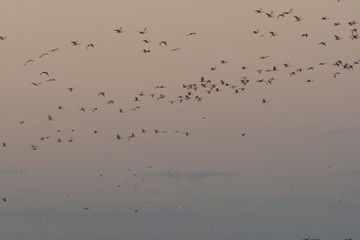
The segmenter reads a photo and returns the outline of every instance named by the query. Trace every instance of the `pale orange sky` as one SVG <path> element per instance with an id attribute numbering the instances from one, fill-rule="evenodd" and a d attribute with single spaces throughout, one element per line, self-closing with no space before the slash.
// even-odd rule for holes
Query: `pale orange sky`
<path id="1" fill-rule="evenodd" d="M 171 235 L 183 239 L 238 239 L 243 236 L 250 239 L 300 239 L 311 236 L 327 239 L 359 238 L 360 234 L 357 225 L 359 213 L 359 152 L 360 128 L 358 65 L 353 62 L 360 59 L 358 51 L 360 40 L 351 40 L 349 36 L 358 25 L 349 26 L 348 21 L 358 20 L 359 2 L 354 0 L 289 1 L 234 1 L 157 1 L 47 1 L 2 1 L 0 12 L 0 36 L 7 36 L 0 43 L 0 106 L 2 114 L 0 124 L 0 142 L 8 146 L 0 148 L 0 197 L 8 199 L 0 204 L 1 232 L 8 239 L 65 239 L 120 239 L 169 239 Z M 209 94 L 200 85 L 197 91 L 183 89 L 184 84 L 199 84 L 202 76 L 220 89 Z M 351 64 L 352 70 L 332 66 L 338 60 Z M 273 12 L 275 16 L 292 9 L 291 13 L 282 18 L 269 18 L 264 14 Z M 191 100 L 179 103 L 178 96 L 185 95 L 192 91 Z M 221 85 L 220 80 L 233 85 L 234 89 Z M 274 79 L 271 85 L 256 81 Z M 245 86 L 239 81 L 245 78 L 251 81 Z M 70 41 L 80 41 L 80 46 L 71 46 Z M 233 91 L 242 87 L 246 89 L 237 95 Z M 113 30 L 123 27 L 124 33 L 118 34 Z M 304 20 L 296 23 L 294 16 L 301 16 Z M 257 14 L 253 11 L 261 8 L 265 13 Z M 334 34 L 343 37 L 338 41 L 334 41 Z M 171 223 L 166 231 L 162 227 L 165 223 Z M 167 41 L 167 46 L 159 46 L 160 41 Z M 289 73 L 303 68 L 292 77 Z M 277 32 L 277 36 L 271 37 L 269 31 Z M 265 71 L 275 66 L 279 71 Z M 151 49 L 150 53 L 143 54 L 143 49 Z M 39 148 L 34 152 L 30 145 L 35 145 Z M 139 34 L 146 26 L 147 34 Z M 156 134 L 154 129 L 167 132 Z M 309 38 L 299 36 L 308 32 Z M 317 44 L 326 41 L 327 47 Z M 24 65 L 29 58 L 35 61 Z M 50 76 L 40 75 L 45 70 Z M 36 88 L 31 83 L 42 83 Z M 116 140 L 117 133 L 124 139 Z M 105 91 L 106 97 L 97 95 Z M 39 138 L 50 136 L 43 142 Z M 262 98 L 269 102 L 262 105 Z M 133 132 L 136 136 L 128 141 Z M 195 96 L 202 97 L 198 103 Z M 196 35 L 186 36 L 193 31 Z M 85 48 L 92 43 L 94 47 Z"/>

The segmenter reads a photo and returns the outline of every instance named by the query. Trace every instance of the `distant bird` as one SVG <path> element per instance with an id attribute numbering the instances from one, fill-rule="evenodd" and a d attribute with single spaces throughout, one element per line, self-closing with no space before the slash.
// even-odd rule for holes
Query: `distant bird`
<path id="1" fill-rule="evenodd" d="M 325 16 L 320 19 L 322 20 L 326 20 L 330 19 L 326 16 Z"/>
<path id="2" fill-rule="evenodd" d="M 32 83 L 30 84 L 36 87 L 41 85 L 41 82 L 37 83 L 33 83 L 35 82 Z"/>
<path id="3" fill-rule="evenodd" d="M 144 49 L 143 50 L 144 55 L 146 53 L 150 53 L 150 50 Z"/>
<path id="4" fill-rule="evenodd" d="M 229 62 L 226 60 L 222 60 L 221 59 L 220 64 L 225 64 Z"/>
<path id="5" fill-rule="evenodd" d="M 0 39 L 1 41 L 6 39 L 8 37 L 4 36 L 0 36 Z"/>
<path id="6" fill-rule="evenodd" d="M 159 44 L 160 47 L 163 43 L 166 47 L 167 46 L 167 42 L 166 41 L 161 41 Z"/>
<path id="7" fill-rule="evenodd" d="M 317 44 L 321 45 L 326 46 L 326 42 L 320 42 Z"/>
<path id="8" fill-rule="evenodd" d="M 38 146 L 36 145 L 31 145 L 29 146 L 33 149 L 31 150 L 38 150 Z"/>
<path id="9" fill-rule="evenodd" d="M 49 73 L 45 71 L 44 71 L 40 73 L 40 76 L 44 75 L 44 74 L 48 76 L 49 76 Z"/>
<path id="10" fill-rule="evenodd" d="M 100 92 L 99 91 L 98 96 L 102 96 L 105 97 L 105 92 Z"/>
<path id="11" fill-rule="evenodd" d="M 308 38 L 309 36 L 309 34 L 307 33 L 302 34 L 300 37 L 304 37 Z"/>
<path id="12" fill-rule="evenodd" d="M 270 13 L 264 13 L 270 18 L 274 17 L 273 12 L 272 10 Z"/>
<path id="13" fill-rule="evenodd" d="M 334 35 L 335 39 L 333 40 L 341 40 L 342 38 L 340 36 L 336 35 Z"/>
<path id="14" fill-rule="evenodd" d="M 172 52 L 180 50 L 182 48 L 175 48 L 171 50 Z"/>
<path id="15" fill-rule="evenodd" d="M 113 30 L 117 33 L 124 33 L 123 29 L 121 28 L 123 27 L 119 27 L 119 29 L 115 29 Z"/>
<path id="16" fill-rule="evenodd" d="M 262 100 L 262 103 L 268 103 L 268 102 L 264 97 Z"/>
<path id="17" fill-rule="evenodd" d="M 334 78 L 336 78 L 338 74 L 339 76 L 340 72 L 336 72 L 332 74 Z"/>
<path id="18" fill-rule="evenodd" d="M 147 28 L 146 27 L 141 31 L 137 31 L 141 34 L 143 34 L 147 33 Z"/>
<path id="19" fill-rule="evenodd" d="M 121 140 L 123 138 L 118 134 L 117 133 L 116 138 L 117 140 Z"/>
<path id="20" fill-rule="evenodd" d="M 5 197 L 1 199 L 5 202 L 7 201 L 7 198 Z"/>
<path id="21" fill-rule="evenodd" d="M 2 143 L 2 147 L 7 147 L 7 144 L 6 143 Z"/>
<path id="22" fill-rule="evenodd" d="M 142 42 L 146 43 L 147 44 L 151 43 L 151 41 L 146 39 L 142 40 Z"/>
<path id="23" fill-rule="evenodd" d="M 31 60 L 27 60 L 24 65 L 25 67 L 28 63 L 33 62 L 34 62 L 34 60 L 30 59 Z"/>
<path id="24" fill-rule="evenodd" d="M 257 13 L 259 14 L 264 12 L 263 11 L 261 7 L 260 9 L 257 9 L 253 11 Z"/>
<path id="25" fill-rule="evenodd" d="M 72 92 L 74 89 L 75 88 L 71 87 L 66 89 L 69 91 Z"/>
<path id="26" fill-rule="evenodd" d="M 57 48 L 49 50 L 50 52 L 54 52 L 59 50 L 59 48 Z"/>
<path id="27" fill-rule="evenodd" d="M 94 44 L 89 44 L 86 46 L 86 50 L 90 47 L 94 48 Z"/>
<path id="28" fill-rule="evenodd" d="M 72 46 L 77 46 L 81 44 L 77 41 L 72 41 L 70 42 Z"/>
<path id="29" fill-rule="evenodd" d="M 41 58 L 47 55 L 49 55 L 49 53 L 44 53 L 40 55 L 39 58 Z"/>
<path id="30" fill-rule="evenodd" d="M 197 33 L 195 32 L 191 32 L 186 35 L 188 36 L 197 35 Z"/>
<path id="31" fill-rule="evenodd" d="M 51 121 L 55 119 L 50 115 L 48 115 L 48 121 Z"/>
<path id="32" fill-rule="evenodd" d="M 294 16 L 296 20 L 294 21 L 297 22 L 303 21 L 302 17 L 296 16 Z"/>
<path id="33" fill-rule="evenodd" d="M 273 37 L 278 35 L 276 32 L 270 31 L 269 32 L 272 38 Z"/>

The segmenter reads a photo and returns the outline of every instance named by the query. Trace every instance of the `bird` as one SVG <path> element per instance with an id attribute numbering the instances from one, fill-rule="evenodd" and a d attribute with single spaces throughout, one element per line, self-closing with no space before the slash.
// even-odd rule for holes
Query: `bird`
<path id="1" fill-rule="evenodd" d="M 35 82 L 32 83 L 30 84 L 36 87 L 41 85 L 41 82 L 37 83 L 33 83 Z"/>
<path id="2" fill-rule="evenodd" d="M 119 29 L 115 29 L 113 30 L 117 33 L 124 33 L 123 29 L 121 28 L 123 27 L 119 27 Z"/>
<path id="3" fill-rule="evenodd" d="M 31 145 L 29 146 L 33 149 L 31 150 L 38 150 L 38 146 L 36 145 Z"/>
<path id="4" fill-rule="evenodd" d="M 188 36 L 197 35 L 197 33 L 195 32 L 191 32 L 186 35 Z"/>
<path id="5" fill-rule="evenodd" d="M 296 16 L 294 16 L 296 20 L 294 21 L 297 22 L 303 21 L 302 17 Z"/>
<path id="6" fill-rule="evenodd" d="M 0 36 L 0 39 L 1 41 L 6 39 L 8 37 L 4 36 Z"/>
<path id="7" fill-rule="evenodd" d="M 159 44 L 160 47 L 163 43 L 166 47 L 167 46 L 167 42 L 166 41 L 161 41 Z"/>
<path id="8" fill-rule="evenodd" d="M 66 89 L 69 91 L 72 92 L 74 89 L 75 88 L 71 87 Z"/>
<path id="9" fill-rule="evenodd" d="M 143 50 L 144 55 L 146 53 L 150 53 L 150 50 L 144 49 Z"/>
<path id="10" fill-rule="evenodd" d="M 268 103 L 268 102 L 264 97 L 262 100 L 262 103 Z"/>
<path id="11" fill-rule="evenodd" d="M 25 67 L 28 63 L 33 62 L 35 61 L 31 59 L 27 60 L 24 64 Z"/>
<path id="12" fill-rule="evenodd" d="M 72 46 L 77 46 L 81 44 L 77 41 L 72 41 L 70 42 Z"/>
<path id="13" fill-rule="evenodd" d="M 143 34 L 147 33 L 147 27 L 146 27 L 141 31 L 137 31 L 141 34 Z"/>
<path id="14" fill-rule="evenodd" d="M 259 14 L 264 12 L 263 11 L 261 7 L 260 9 L 257 9 L 253 11 L 257 13 Z"/>
<path id="15" fill-rule="evenodd" d="M 269 32 L 272 38 L 273 37 L 278 35 L 276 32 L 270 31 Z"/>
<path id="16" fill-rule="evenodd" d="M 90 47 L 94 48 L 94 44 L 89 44 L 86 46 L 86 50 Z"/>
<path id="17" fill-rule="evenodd" d="M 50 115 L 48 115 L 48 121 L 51 121 L 55 119 Z"/>
<path id="18" fill-rule="evenodd" d="M 98 96 L 102 96 L 105 97 L 105 92 L 100 92 L 99 91 Z"/>
<path id="19" fill-rule="evenodd" d="M 51 55 L 48 53 L 44 53 L 39 56 L 39 58 L 41 58 L 47 55 Z"/>
<path id="20" fill-rule="evenodd" d="M 322 41 L 322 42 L 317 43 L 320 45 L 326 46 L 326 42 Z"/>
<path id="21" fill-rule="evenodd" d="M 273 16 L 273 10 L 269 13 L 264 13 L 270 18 L 274 17 Z"/>
<path id="22" fill-rule="evenodd" d="M 44 71 L 40 73 L 40 76 L 44 75 L 44 74 L 48 76 L 49 76 L 49 73 L 45 71 Z"/>
<path id="23" fill-rule="evenodd" d="M 341 40 L 342 38 L 340 36 L 336 35 L 334 35 L 335 39 L 333 40 Z"/>
<path id="24" fill-rule="evenodd" d="M 2 202 L 6 202 L 7 200 L 7 198 L 5 197 L 1 199 L 4 201 Z"/>

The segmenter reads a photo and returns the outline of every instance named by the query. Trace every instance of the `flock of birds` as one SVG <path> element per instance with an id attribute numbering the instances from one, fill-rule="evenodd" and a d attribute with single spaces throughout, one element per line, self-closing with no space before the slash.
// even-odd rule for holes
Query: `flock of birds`
<path id="1" fill-rule="evenodd" d="M 303 72 L 318 70 L 329 64 L 333 65 L 334 69 L 331 74 L 333 78 L 337 78 L 343 70 L 353 70 L 356 65 L 360 64 L 360 59 L 354 59 L 350 63 L 341 59 L 337 59 L 332 62 L 322 62 L 310 64 L 307 66 L 292 66 L 290 62 L 273 64 L 265 68 L 253 69 L 258 74 L 257 77 L 249 77 L 249 67 L 244 65 L 239 67 L 242 76 L 234 82 L 223 80 L 211 80 L 203 76 L 199 77 L 198 82 L 184 83 L 179 86 L 184 90 L 184 94 L 170 97 L 165 94 L 166 86 L 162 85 L 155 86 L 156 92 L 145 93 L 143 90 L 131 100 L 138 105 L 128 109 L 118 106 L 116 110 L 119 114 L 123 114 L 128 111 L 135 111 L 141 108 L 139 103 L 147 98 L 151 98 L 160 101 L 166 100 L 171 104 L 182 103 L 190 101 L 201 102 L 205 99 L 207 95 L 214 94 L 225 91 L 229 91 L 238 94 L 245 92 L 248 86 L 252 83 L 264 84 L 270 87 L 277 78 L 276 73 L 280 71 L 287 71 L 289 77 L 294 77 L 301 76 Z M 263 15 L 269 18 L 283 19 L 292 16 L 296 25 L 300 22 L 307 21 L 303 17 L 295 14 L 293 9 L 275 14 L 274 10 L 266 11 L 261 8 L 253 11 L 259 15 Z M 358 21 L 353 19 L 343 23 L 336 21 L 331 24 L 337 28 L 342 25 L 344 25 L 349 28 L 349 37 L 352 41 L 360 39 L 357 27 Z M 170 132 L 166 130 L 152 129 L 154 130 L 141 129 L 139 133 L 131 132 L 127 136 L 123 136 L 117 133 L 113 136 L 117 140 L 126 139 L 129 141 L 135 138 L 141 134 L 152 132 L 155 134 Z M 48 71 L 41 71 L 39 75 L 40 81 L 30 83 L 35 87 L 40 87 L 46 83 L 56 82 L 58 80 Z M 270 37 L 279 37 L 279 32 L 266 30 L 266 32 L 255 28 L 251 33 L 256 36 L 265 37 L 267 31 Z M 100 89 L 96 96 L 103 98 L 108 98 L 105 103 L 112 106 L 116 104 L 114 99 L 108 97 L 108 94 Z M 58 47 L 40 54 L 39 53 L 38 60 L 62 50 Z M 81 112 L 86 112 L 90 111 L 94 113 L 100 109 L 96 106 L 90 107 L 81 106 L 78 110 Z M 60 137 L 55 137 L 57 143 L 66 142 L 73 142 L 76 140 L 72 137 L 65 140 Z M 25 61 L 24 67 L 29 68 L 37 59 L 33 58 Z M 69 45 L 73 47 L 79 47 L 83 45 L 77 40 L 69 41 Z M 302 38 L 311 39 L 311 34 L 305 32 L 301 32 L 298 37 Z M 114 29 L 115 34 L 126 34 L 126 31 L 121 27 Z M 158 47 L 168 47 L 168 43 L 165 39 L 158 42 Z M 146 26 L 144 29 L 138 31 L 138 35 L 145 36 L 149 32 Z M 69 86 L 65 90 L 72 94 L 76 94 L 76 88 Z M 328 22 L 332 20 L 327 16 L 321 16 L 318 21 Z M 334 34 L 334 41 L 346 40 L 341 35 Z M 189 136 L 189 131 L 174 130 L 173 133 L 181 133 L 185 136 Z M 29 145 L 32 150 L 39 150 L 39 144 L 35 143 Z M 55 116 L 51 113 L 47 115 L 47 121 L 55 121 Z M 53 138 L 49 135 L 39 137 L 40 142 Z M 85 49 L 95 48 L 95 43 L 86 43 Z M 226 59 L 222 59 L 217 63 L 223 66 L 230 62 Z M 146 46 L 152 43 L 150 39 L 145 38 L 141 40 Z M 328 41 L 325 40 L 314 43 L 324 46 L 328 46 Z M 210 71 L 214 71 L 219 70 L 220 66 L 214 65 L 209 68 Z M 64 105 L 59 105 L 53 108 L 61 111 L 65 109 Z M 270 56 L 259 56 L 266 64 Z M 269 103 L 269 99 L 261 98 L 260 103 L 264 104 Z M 145 54 L 149 54 L 151 49 L 145 48 L 141 50 Z M 191 32 L 185 35 L 189 37 L 197 35 L 197 32 Z M 1 146 L 5 148 L 10 145 L 4 140 Z M 170 50 L 173 52 L 181 50 L 180 46 Z M 0 36 L 0 41 L 8 40 L 6 36 Z M 315 81 L 312 79 L 305 79 L 306 84 Z M 26 124 L 26 120 L 19 120 L 20 125 Z M 100 132 L 97 130 L 93 130 L 93 135 Z M 58 128 L 57 133 L 62 132 Z"/>
<path id="2" fill-rule="evenodd" d="M 314 63 L 304 66 L 294 66 L 288 62 L 267 64 L 271 56 L 258 56 L 261 63 L 268 66 L 263 68 L 253 69 L 245 65 L 239 66 L 239 71 L 242 76 L 235 80 L 212 79 L 204 76 L 198 76 L 196 82 L 183 83 L 179 84 L 179 88 L 184 93 L 177 96 L 169 96 L 166 92 L 167 86 L 163 85 L 158 85 L 154 86 L 154 90 L 148 92 L 142 91 L 128 101 L 136 104 L 130 108 L 125 108 L 121 106 L 117 106 L 114 108 L 117 114 L 125 114 L 128 112 L 137 111 L 142 108 L 141 103 L 150 99 L 157 101 L 164 101 L 170 104 L 184 104 L 188 102 L 194 102 L 201 103 L 210 95 L 226 92 L 230 94 L 243 94 L 252 84 L 263 84 L 270 87 L 278 78 L 278 72 L 286 72 L 289 78 L 294 78 L 298 77 L 308 84 L 316 80 L 303 77 L 304 72 L 314 71 L 323 69 L 327 66 L 331 65 L 332 71 L 328 76 L 335 79 L 344 71 L 354 70 L 360 63 L 360 59 L 354 59 L 351 61 L 346 61 L 342 59 L 335 59 L 329 62 L 326 61 Z M 185 137 L 190 136 L 190 131 L 178 130 L 148 129 L 143 128 L 137 130 L 131 131 L 127 134 L 114 133 L 113 139 L 118 141 L 123 140 L 132 141 L 138 137 L 145 134 L 162 134 L 169 133 L 178 134 Z M 332 42 L 345 41 L 354 41 L 359 39 L 359 35 L 357 27 L 358 21 L 352 19 L 346 22 L 341 22 L 335 21 L 331 22 L 335 29 L 345 26 L 348 30 L 349 36 L 341 36 L 338 34 L 333 34 Z M 42 142 L 52 140 L 56 143 L 60 143 L 67 142 L 72 143 L 77 140 L 72 136 L 65 138 L 60 135 L 62 129 L 55 129 L 53 133 L 43 136 L 37 136 L 33 143 L 29 144 L 30 150 L 40 150 Z M 260 8 L 253 11 L 257 15 L 279 19 L 288 18 L 292 19 L 291 23 L 299 24 L 307 20 L 301 16 L 295 14 L 294 8 L 292 9 L 275 14 L 274 10 L 266 11 Z M 50 71 L 40 71 L 38 81 L 29 84 L 34 87 L 41 87 L 46 84 L 58 81 Z M 40 54 L 36 58 L 28 59 L 23 63 L 25 68 L 31 68 L 35 62 L 61 50 L 60 48 L 54 48 Z M 281 33 L 270 30 L 265 30 L 255 29 L 249 34 L 263 38 L 267 36 L 272 38 L 277 37 L 281 37 Z M 107 105 L 117 105 L 117 101 L 100 88 L 94 97 L 105 101 Z M 57 120 L 57 115 L 67 107 L 62 105 L 58 105 L 53 108 L 55 113 L 45 113 L 43 121 L 53 122 Z M 213 65 L 209 67 L 207 76 L 231 63 L 228 59 L 220 59 Z M 97 46 L 93 43 L 89 43 L 83 44 L 77 40 L 73 40 L 69 42 L 69 47 L 85 47 L 85 51 L 90 51 Z M 89 112 L 94 114 L 99 111 L 99 106 L 79 106 L 78 111 L 82 113 Z M 320 47 L 329 45 L 329 40 L 325 39 L 318 42 L 315 38 L 314 44 Z M 157 42 L 157 47 L 168 48 L 170 45 L 167 40 L 161 40 Z M 312 34 L 305 32 L 299 32 L 299 38 L 311 40 Z M 70 94 L 77 94 L 75 87 L 69 86 L 62 91 L 66 91 Z M 114 34 L 128 34 L 123 28 L 119 27 L 114 29 Z M 13 146 L 2 137 L 2 148 L 10 148 Z M 143 29 L 138 31 L 139 35 L 145 37 L 148 32 L 147 26 Z M 138 50 L 145 54 L 152 54 L 151 47 Z M 271 101 L 261 96 L 258 104 L 267 104 Z M 320 16 L 318 21 L 328 22 L 332 19 L 327 16 Z M 144 38 L 140 40 L 147 46 L 151 46 L 152 40 Z M 197 32 L 189 32 L 185 37 L 193 38 L 197 36 Z M 177 52 L 183 49 L 179 47 L 170 48 L 170 52 Z M 17 122 L 21 125 L 27 124 L 27 119 L 22 119 Z M 11 41 L 5 36 L 0 36 L 0 41 Z M 91 133 L 96 134 L 102 133 L 95 128 Z M 3 197 L 3 202 L 7 201 L 7 197 Z M 136 213 L 141 212 L 137 209 L 134 209 Z M 75 132 L 75 129 L 71 129 L 70 132 Z M 90 209 L 86 206 L 85 210 Z M 244 132 L 241 136 L 245 136 Z"/>

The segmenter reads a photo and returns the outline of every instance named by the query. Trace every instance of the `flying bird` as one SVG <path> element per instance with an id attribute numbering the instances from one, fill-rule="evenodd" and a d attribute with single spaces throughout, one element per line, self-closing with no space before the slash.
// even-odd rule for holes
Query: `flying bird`
<path id="1" fill-rule="evenodd" d="M 119 27 L 119 29 L 115 29 L 113 30 L 117 33 L 124 33 L 123 29 L 121 28 L 123 27 Z"/>
<path id="2" fill-rule="evenodd" d="M 143 34 L 147 33 L 147 27 L 146 27 L 141 31 L 137 31 L 141 34 Z"/>

